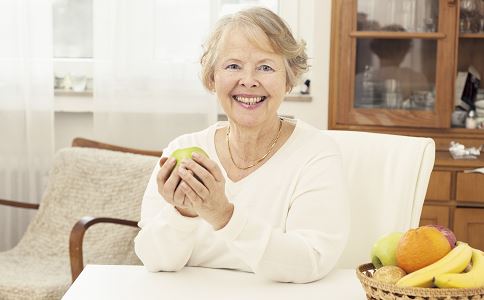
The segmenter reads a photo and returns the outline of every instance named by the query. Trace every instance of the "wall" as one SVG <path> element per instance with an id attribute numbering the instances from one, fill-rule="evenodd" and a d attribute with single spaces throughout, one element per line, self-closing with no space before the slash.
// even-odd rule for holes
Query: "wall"
<path id="1" fill-rule="evenodd" d="M 311 81 L 311 88 L 312 102 L 285 102 L 281 105 L 280 113 L 284 115 L 290 115 L 303 120 L 316 127 L 323 129 L 327 128 L 328 115 L 329 73 L 331 10 L 331 0 L 294 0 L 292 1 L 281 1 L 281 14 L 289 24 L 297 36 L 305 40 L 308 45 L 308 54 L 310 58 L 311 69 L 307 76 Z M 73 112 L 57 111 L 55 115 L 55 132 L 56 150 L 69 146 L 74 137 L 79 136 L 93 138 L 93 122 L 92 113 L 84 112 Z M 164 133 L 164 139 L 168 140 L 181 132 L 193 131 L 190 125 L 181 128 L 183 122 L 178 125 L 178 131 Z M 159 150 L 158 142 L 152 144 L 146 143 L 145 147 Z"/>
<path id="2" fill-rule="evenodd" d="M 292 115 L 305 121 L 318 128 L 327 129 L 328 116 L 329 72 L 330 40 L 331 14 L 331 0 L 326 0 L 322 1 L 316 0 L 301 0 L 294 2 L 298 2 L 298 10 L 297 34 L 308 43 L 308 53 L 311 58 L 310 63 L 312 67 L 308 77 L 311 79 L 311 89 L 312 101 L 299 103 L 293 102 L 286 102 L 282 104 L 280 111 L 283 114 Z M 287 20 L 294 29 L 294 20 Z M 281 11 L 283 17 L 285 12 Z M 289 9 L 295 9 L 294 7 Z"/>

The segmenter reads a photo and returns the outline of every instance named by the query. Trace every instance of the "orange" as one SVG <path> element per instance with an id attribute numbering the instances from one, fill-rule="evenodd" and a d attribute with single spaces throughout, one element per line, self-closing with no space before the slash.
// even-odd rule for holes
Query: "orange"
<path id="1" fill-rule="evenodd" d="M 427 226 L 422 226 L 415 229 L 410 229 L 404 234 L 400 240 L 396 250 L 396 255 L 397 265 L 408 273 L 415 271 L 431 264 L 437 261 L 446 255 L 451 249 L 450 245 L 446 237 L 436 228 Z"/>

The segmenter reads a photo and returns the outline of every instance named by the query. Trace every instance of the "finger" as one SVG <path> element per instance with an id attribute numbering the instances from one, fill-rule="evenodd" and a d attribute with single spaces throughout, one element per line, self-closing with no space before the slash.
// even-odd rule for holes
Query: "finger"
<path id="1" fill-rule="evenodd" d="M 176 206 L 184 207 L 185 205 L 185 192 L 178 186 L 175 191 L 173 197 L 173 204 Z"/>
<path id="2" fill-rule="evenodd" d="M 178 173 L 183 181 L 184 182 L 199 196 L 203 199 L 204 199 L 208 196 L 209 192 L 209 191 L 206 186 L 196 179 L 193 173 L 182 166 L 180 166 L 179 170 L 178 168 Z M 209 173 L 208 176 L 212 176 Z M 206 170 L 204 172 L 208 173 Z M 203 168 L 199 166 L 199 167 L 203 169 Z"/>
<path id="3" fill-rule="evenodd" d="M 161 168 L 168 159 L 168 157 L 161 157 L 159 163 L 159 165 Z"/>
<path id="4" fill-rule="evenodd" d="M 203 201 L 197 194 L 186 182 L 183 181 L 180 183 L 180 187 L 184 192 L 189 201 L 191 207 L 196 208 L 200 207 Z"/>
<path id="5" fill-rule="evenodd" d="M 212 174 L 215 179 L 215 180 L 219 181 L 219 182 L 224 180 L 224 178 L 221 170 L 217 164 L 213 161 L 206 157 L 206 156 L 198 154 L 199 153 L 193 152 L 192 155 L 193 160 L 201 165 Z"/>
<path id="6" fill-rule="evenodd" d="M 163 195 L 168 198 L 169 198 L 172 202 L 174 198 L 174 194 L 178 185 L 179 184 L 181 179 L 177 172 L 172 172 L 170 176 L 168 178 L 163 186 L 162 191 L 163 189 Z"/>
<path id="7" fill-rule="evenodd" d="M 212 174 L 206 169 L 202 166 L 193 160 L 191 159 L 184 159 L 181 164 L 181 167 L 193 172 L 195 179 L 199 179 L 202 184 L 209 190 L 212 190 L 215 182 L 216 181 Z"/>
<path id="8" fill-rule="evenodd" d="M 161 159 L 160 160 L 160 164 L 161 166 L 157 176 L 157 180 L 159 184 L 164 185 L 170 176 L 177 161 L 173 158 L 163 158 Z M 166 161 L 161 165 L 162 160 Z"/>
<path id="9" fill-rule="evenodd" d="M 191 202 L 185 192 L 184 197 L 184 205 L 189 208 L 193 208 L 193 206 L 192 202 Z"/>

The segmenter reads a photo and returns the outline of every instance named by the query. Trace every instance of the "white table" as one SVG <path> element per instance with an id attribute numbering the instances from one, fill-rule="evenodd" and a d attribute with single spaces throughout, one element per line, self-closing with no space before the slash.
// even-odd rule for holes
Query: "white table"
<path id="1" fill-rule="evenodd" d="M 306 284 L 294 284 L 273 282 L 251 273 L 227 270 L 187 267 L 178 272 L 166 272 L 150 273 L 142 266 L 98 265 L 88 265 L 83 271 L 64 296 L 62 300 L 127 299 L 141 299 L 145 300 L 156 299 L 176 300 L 181 299 L 199 300 L 236 299 L 258 299 L 271 300 L 300 299 L 309 300 L 313 299 L 362 300 L 367 299 L 357 278 L 354 270 L 346 269 L 335 270 L 320 281 Z"/>

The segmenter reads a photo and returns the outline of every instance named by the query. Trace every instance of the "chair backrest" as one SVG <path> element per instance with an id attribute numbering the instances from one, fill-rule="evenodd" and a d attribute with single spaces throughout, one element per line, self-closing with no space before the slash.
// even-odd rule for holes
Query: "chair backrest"
<path id="1" fill-rule="evenodd" d="M 147 184 L 158 158 L 153 156 L 149 156 L 98 149 L 73 147 L 60 150 L 56 155 L 49 176 L 48 185 L 41 201 L 39 210 L 22 239 L 17 247 L 19 252 L 31 252 L 33 248 L 41 256 L 46 255 L 59 258 L 63 269 L 58 272 L 67 271 L 67 279 L 70 279 L 68 246 L 69 242 L 69 235 L 73 225 L 84 216 L 107 217 L 131 220 L 139 220 L 141 201 Z M 84 239 L 85 263 L 127 264 L 139 262 L 133 251 L 133 240 L 137 232 L 136 228 L 106 224 L 98 224 L 88 231 Z"/>
<path id="2" fill-rule="evenodd" d="M 328 130 L 322 132 L 332 138 L 338 144 L 342 155 L 343 164 L 347 175 L 351 213 L 351 230 L 348 243 L 338 263 L 338 267 L 353 268 L 370 261 L 371 248 L 377 239 L 385 234 L 396 231 L 404 231 L 418 226 L 422 208 L 435 158 L 435 144 L 433 139 L 364 132 Z"/>

